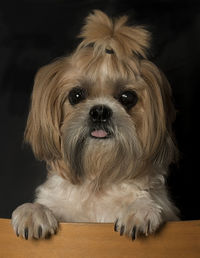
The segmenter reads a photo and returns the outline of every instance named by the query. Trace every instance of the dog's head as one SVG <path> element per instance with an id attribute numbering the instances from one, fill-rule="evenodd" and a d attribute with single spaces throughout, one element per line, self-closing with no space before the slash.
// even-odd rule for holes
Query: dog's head
<path id="1" fill-rule="evenodd" d="M 115 20 L 110 19 L 100 11 L 94 11 L 87 19 L 80 35 L 83 39 L 79 46 L 71 56 L 60 59 L 40 69 L 36 76 L 32 97 L 32 102 L 25 133 L 25 140 L 31 144 L 36 157 L 47 162 L 51 169 L 70 179 L 74 184 L 80 183 L 87 178 L 95 180 L 100 185 L 106 182 L 133 178 L 144 173 L 151 173 L 154 167 L 166 168 L 174 158 L 175 149 L 171 135 L 171 125 L 175 117 L 175 113 L 171 100 L 171 91 L 167 80 L 159 69 L 146 58 L 146 51 L 149 47 L 150 35 L 143 27 L 137 26 L 130 27 L 126 25 L 127 20 L 125 16 Z"/>

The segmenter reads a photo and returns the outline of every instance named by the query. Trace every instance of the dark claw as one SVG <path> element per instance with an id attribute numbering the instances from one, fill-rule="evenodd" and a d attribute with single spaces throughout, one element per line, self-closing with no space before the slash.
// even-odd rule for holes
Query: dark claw
<path id="1" fill-rule="evenodd" d="M 114 231 L 117 232 L 117 230 L 118 224 L 117 226 L 118 222 L 118 219 L 117 219 L 114 225 Z"/>
<path id="2" fill-rule="evenodd" d="M 39 226 L 38 231 L 38 238 L 41 238 L 42 234 L 42 228 L 43 227 Z"/>
<path id="3" fill-rule="evenodd" d="M 28 240 L 28 228 L 25 228 L 24 233 L 25 239 Z"/>
<path id="4" fill-rule="evenodd" d="M 18 227 L 16 231 L 16 236 L 19 237 Z"/>
<path id="5" fill-rule="evenodd" d="M 137 230 L 136 226 L 134 226 L 131 234 L 132 241 L 134 241 L 136 238 L 136 230 Z"/>
<path id="6" fill-rule="evenodd" d="M 54 234 L 57 234 L 57 231 L 59 230 L 55 229 L 54 232 Z"/>
<path id="7" fill-rule="evenodd" d="M 149 219 L 147 227 L 147 234 L 149 234 L 151 229 L 151 224 Z"/>
<path id="8" fill-rule="evenodd" d="M 126 226 L 122 225 L 120 231 L 120 236 L 122 236 L 124 232 L 125 227 Z"/>
<path id="9" fill-rule="evenodd" d="M 49 232 L 47 232 L 45 236 L 45 239 L 50 239 L 51 237 L 51 233 Z"/>

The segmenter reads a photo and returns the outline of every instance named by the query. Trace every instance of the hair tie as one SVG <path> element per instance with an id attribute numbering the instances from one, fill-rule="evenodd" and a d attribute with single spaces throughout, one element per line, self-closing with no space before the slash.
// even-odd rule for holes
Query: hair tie
<path id="1" fill-rule="evenodd" d="M 106 47 L 105 52 L 108 54 L 114 54 L 114 51 L 111 49 L 107 49 Z"/>

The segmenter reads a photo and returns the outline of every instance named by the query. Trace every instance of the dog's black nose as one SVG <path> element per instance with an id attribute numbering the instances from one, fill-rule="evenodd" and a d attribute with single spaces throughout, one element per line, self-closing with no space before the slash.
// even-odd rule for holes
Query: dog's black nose
<path id="1" fill-rule="evenodd" d="M 106 122 L 111 118 L 112 114 L 112 110 L 108 107 L 104 105 L 97 105 L 93 107 L 92 107 L 89 113 L 91 120 L 96 123 L 101 123 L 101 122 L 105 123 Z"/>

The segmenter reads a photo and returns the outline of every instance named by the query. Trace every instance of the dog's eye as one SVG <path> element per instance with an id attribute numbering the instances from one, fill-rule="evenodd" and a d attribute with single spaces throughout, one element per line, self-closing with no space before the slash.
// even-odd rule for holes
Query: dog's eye
<path id="1" fill-rule="evenodd" d="M 131 90 L 125 90 L 127 91 L 123 91 L 119 96 L 118 99 L 121 104 L 128 109 L 129 109 L 136 105 L 137 101 L 138 101 L 138 97 L 135 91 Z"/>
<path id="2" fill-rule="evenodd" d="M 85 99 L 87 94 L 86 89 L 80 87 L 76 87 L 72 89 L 69 93 L 68 98 L 71 105 L 75 105 L 79 103 L 80 102 Z"/>

